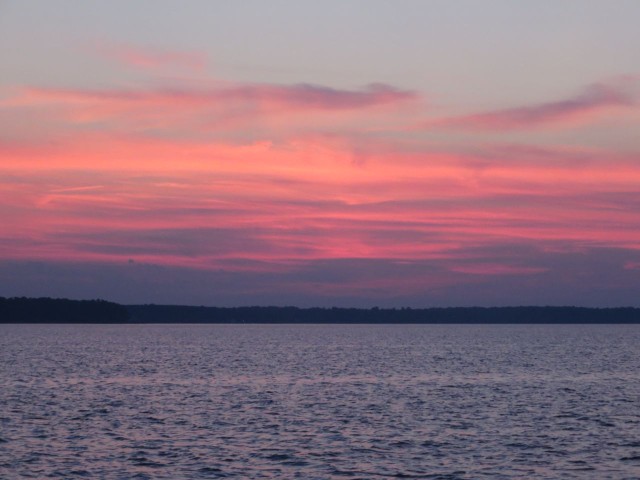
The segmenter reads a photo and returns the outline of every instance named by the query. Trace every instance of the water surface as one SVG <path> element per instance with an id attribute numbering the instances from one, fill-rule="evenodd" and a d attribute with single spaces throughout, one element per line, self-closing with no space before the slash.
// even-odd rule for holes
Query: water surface
<path id="1" fill-rule="evenodd" d="M 258 478 L 349 479 L 392 478 L 472 479 L 481 478 L 640 478 L 640 325 L 474 325 L 1 325 L 0 330 L 0 478 Z"/>

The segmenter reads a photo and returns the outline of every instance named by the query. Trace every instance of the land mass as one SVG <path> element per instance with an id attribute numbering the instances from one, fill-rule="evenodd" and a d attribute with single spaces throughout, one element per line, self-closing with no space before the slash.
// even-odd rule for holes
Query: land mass
<path id="1" fill-rule="evenodd" d="M 239 324 L 247 323 L 260 324 L 283 324 L 287 323 L 308 324 L 319 323 L 342 324 L 571 324 L 640 324 L 640 308 L 627 307 L 609 308 L 593 308 L 565 306 L 468 307 L 430 308 L 309 308 L 287 307 L 217 307 L 170 305 L 123 305 L 102 300 L 78 300 L 43 298 L 0 298 L 0 323 L 59 323 L 92 324 L 98 323 L 129 324 L 167 323 L 186 324 L 196 323 L 201 324 L 214 323 Z"/>

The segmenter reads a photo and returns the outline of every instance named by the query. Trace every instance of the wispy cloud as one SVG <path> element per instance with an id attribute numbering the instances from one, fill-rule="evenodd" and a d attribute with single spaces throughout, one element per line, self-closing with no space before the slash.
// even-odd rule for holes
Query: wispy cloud
<path id="1" fill-rule="evenodd" d="M 428 123 L 429 126 L 485 131 L 490 130 L 511 130 L 553 126 L 564 127 L 584 123 L 617 109 L 633 107 L 637 105 L 637 96 L 634 91 L 637 82 L 631 76 L 620 81 L 592 84 L 586 88 L 578 95 L 562 100 L 518 107 L 438 120 Z"/>
<path id="2" fill-rule="evenodd" d="M 242 141 L 281 138 L 305 131 L 312 132 L 320 128 L 337 128 L 349 125 L 363 128 L 378 121 L 393 126 L 393 115 L 389 116 L 390 109 L 394 115 L 405 107 L 409 108 L 421 98 L 414 92 L 383 84 L 372 84 L 359 89 L 340 89 L 326 86 L 306 84 L 281 85 L 273 84 L 254 84 L 209 80 L 198 85 L 188 84 L 166 87 L 150 87 L 94 89 L 26 87 L 13 96 L 0 101 L 0 112 L 11 110 L 13 119 L 18 114 L 32 117 L 37 114 L 40 128 L 56 131 L 86 127 L 104 132 L 135 133 L 146 132 L 167 138 L 226 138 L 237 137 Z"/>
<path id="3" fill-rule="evenodd" d="M 358 90 L 347 90 L 308 84 L 283 85 L 261 84 L 237 84 L 207 88 L 167 88 L 113 89 L 100 90 L 53 88 L 25 88 L 22 97 L 9 102 L 14 104 L 45 103 L 55 103 L 102 104 L 111 105 L 115 108 L 134 108 L 138 106 L 178 107 L 183 106 L 218 107 L 222 104 L 236 106 L 246 104 L 262 107 L 271 107 L 296 110 L 325 110 L 358 109 L 415 99 L 419 96 L 412 92 L 381 84 L 372 84 Z"/>
<path id="4" fill-rule="evenodd" d="M 184 69 L 194 71 L 202 71 L 206 65 L 206 57 L 203 53 L 191 51 L 181 51 L 177 50 L 136 46 L 132 45 L 100 43 L 95 46 L 95 51 L 100 55 L 106 58 L 117 62 L 126 66 L 149 70 L 155 70 L 169 68 Z"/>

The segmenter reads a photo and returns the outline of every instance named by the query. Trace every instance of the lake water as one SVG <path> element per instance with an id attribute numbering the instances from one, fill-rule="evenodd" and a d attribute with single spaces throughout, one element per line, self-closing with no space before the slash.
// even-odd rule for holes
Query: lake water
<path id="1" fill-rule="evenodd" d="M 396 325 L 1 325 L 0 330 L 0 478 L 90 478 L 121 479 L 242 478 L 361 479 L 408 478 L 443 479 L 557 478 L 640 479 L 640 325 L 565 325 Z"/>

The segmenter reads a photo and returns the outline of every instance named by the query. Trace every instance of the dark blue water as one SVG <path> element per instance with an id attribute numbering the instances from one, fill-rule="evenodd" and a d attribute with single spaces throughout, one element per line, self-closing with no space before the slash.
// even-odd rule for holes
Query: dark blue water
<path id="1" fill-rule="evenodd" d="M 431 478 L 436 479 L 519 478 L 640 478 L 640 326 L 491 326 L 243 325 L 140 325 L 136 326 L 0 325 L 0 478 L 293 478 L 312 479 Z"/>

